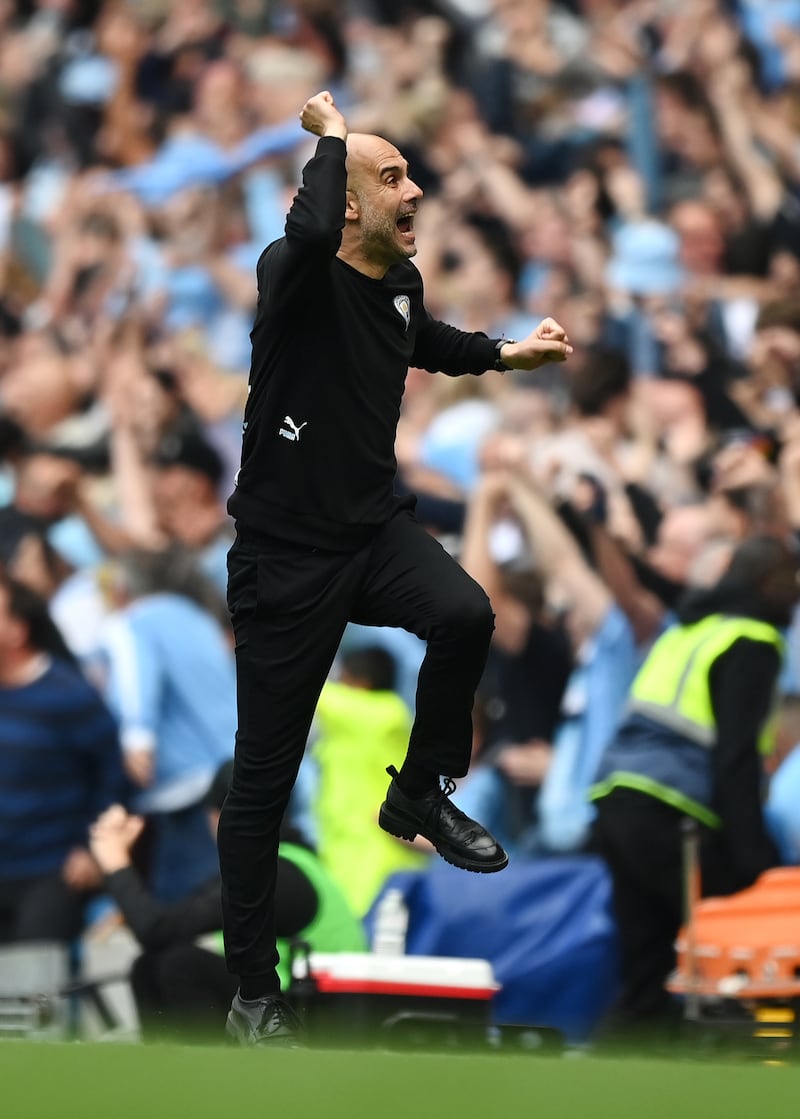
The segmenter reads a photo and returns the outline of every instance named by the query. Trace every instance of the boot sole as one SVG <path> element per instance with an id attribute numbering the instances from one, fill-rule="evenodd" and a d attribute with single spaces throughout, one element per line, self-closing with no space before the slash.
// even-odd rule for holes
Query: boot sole
<path id="1" fill-rule="evenodd" d="M 230 1046 L 246 1046 L 246 1040 L 242 1037 L 240 1032 L 236 1026 L 229 1011 L 226 1021 L 224 1036 L 226 1044 Z"/>
<path id="2" fill-rule="evenodd" d="M 244 1036 L 233 1020 L 229 1011 L 226 1021 L 224 1036 L 226 1045 L 231 1047 L 292 1049 L 303 1048 L 302 1043 L 296 1035 L 285 1034 L 256 1040 L 252 1040 Z"/>
<path id="3" fill-rule="evenodd" d="M 379 812 L 379 826 L 390 835 L 412 842 L 418 834 L 430 841 L 442 859 L 457 868 L 476 873 L 494 873 L 503 870 L 508 864 L 508 855 L 504 852 L 502 858 L 491 861 L 473 860 L 456 852 L 451 848 L 434 837 L 420 830 L 414 821 L 400 814 L 394 812 L 384 803 Z"/>

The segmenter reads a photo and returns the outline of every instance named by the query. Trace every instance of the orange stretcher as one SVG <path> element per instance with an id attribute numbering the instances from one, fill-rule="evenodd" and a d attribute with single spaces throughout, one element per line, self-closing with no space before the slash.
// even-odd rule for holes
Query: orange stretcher
<path id="1" fill-rule="evenodd" d="M 728 897 L 697 900 L 677 940 L 678 966 L 667 987 L 675 993 L 712 997 L 795 999 L 800 997 L 800 867 L 774 869 L 763 874 L 752 887 Z"/>
<path id="2" fill-rule="evenodd" d="M 687 824 L 684 847 L 685 921 L 677 940 L 677 968 L 667 981 L 667 990 L 684 997 L 685 1019 L 699 1023 L 714 1021 L 723 1026 L 727 1010 L 735 1009 L 737 1024 L 751 1023 L 753 1037 L 783 1041 L 794 1046 L 799 1041 L 800 1021 L 800 867 L 777 868 L 762 874 L 752 887 L 728 897 L 701 898 L 697 831 Z"/>

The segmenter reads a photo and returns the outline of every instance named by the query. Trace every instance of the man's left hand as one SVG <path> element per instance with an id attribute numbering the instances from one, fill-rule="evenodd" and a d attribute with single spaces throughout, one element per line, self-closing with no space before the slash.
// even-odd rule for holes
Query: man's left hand
<path id="1" fill-rule="evenodd" d="M 75 892 L 83 892 L 98 889 L 102 882 L 102 875 L 97 863 L 88 850 L 84 848 L 75 848 L 70 852 L 61 868 L 61 876 L 64 882 Z"/>
<path id="2" fill-rule="evenodd" d="M 527 338 L 518 342 L 507 342 L 500 350 L 501 361 L 515 369 L 531 370 L 552 362 L 564 362 L 573 351 L 565 330 L 553 318 L 545 318 Z"/>
<path id="3" fill-rule="evenodd" d="M 121 805 L 114 805 L 104 812 L 90 828 L 90 847 L 92 854 L 105 874 L 110 874 L 131 865 L 131 850 L 141 834 L 144 827 L 143 817 L 128 814 Z"/>

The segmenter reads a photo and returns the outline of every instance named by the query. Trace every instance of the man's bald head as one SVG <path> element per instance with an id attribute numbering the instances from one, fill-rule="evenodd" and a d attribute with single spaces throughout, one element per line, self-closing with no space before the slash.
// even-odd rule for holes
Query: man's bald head
<path id="1" fill-rule="evenodd" d="M 347 193 L 345 211 L 345 223 L 339 255 L 349 263 L 375 277 L 381 277 L 392 264 L 415 255 L 414 218 L 422 191 L 408 176 L 408 162 L 391 142 L 377 135 L 361 133 L 349 133 L 346 142 Z"/>
<path id="2" fill-rule="evenodd" d="M 347 174 L 347 188 L 356 191 L 363 185 L 365 176 L 378 175 L 382 166 L 387 162 L 405 165 L 405 161 L 397 149 L 388 141 L 378 135 L 362 133 L 349 133 L 346 140 L 347 156 L 346 162 Z"/>

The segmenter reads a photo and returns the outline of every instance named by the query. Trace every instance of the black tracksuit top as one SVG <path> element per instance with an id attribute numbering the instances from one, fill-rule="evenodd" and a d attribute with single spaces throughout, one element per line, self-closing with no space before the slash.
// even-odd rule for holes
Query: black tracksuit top
<path id="1" fill-rule="evenodd" d="M 284 237 L 268 246 L 257 263 L 258 303 L 253 330 L 249 397 L 245 412 L 241 468 L 227 508 L 241 528 L 302 545 L 345 551 L 365 543 L 392 515 L 400 500 L 394 496 L 395 459 L 394 443 L 408 366 L 455 375 L 481 373 L 493 366 L 497 341 L 479 333 L 466 333 L 433 319 L 424 307 L 422 277 L 410 260 L 397 263 L 379 280 L 367 277 L 336 257 L 344 224 L 346 175 L 344 141 L 323 136 L 303 172 L 303 181 L 287 217 Z"/>

